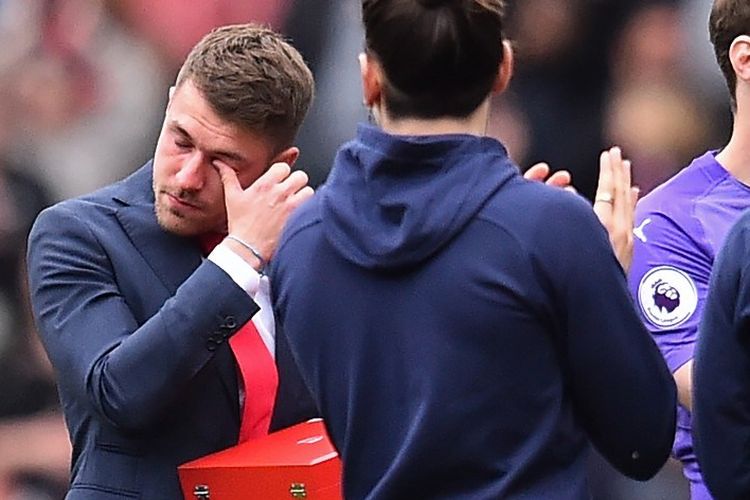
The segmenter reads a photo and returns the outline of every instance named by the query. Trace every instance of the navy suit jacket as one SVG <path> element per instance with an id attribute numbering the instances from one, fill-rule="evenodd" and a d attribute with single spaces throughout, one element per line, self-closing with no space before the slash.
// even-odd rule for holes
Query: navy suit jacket
<path id="1" fill-rule="evenodd" d="M 227 341 L 259 308 L 215 263 L 202 259 L 196 241 L 164 232 L 155 219 L 151 163 L 126 179 L 87 196 L 62 202 L 41 213 L 30 234 L 28 261 L 31 298 L 41 337 L 56 372 L 61 401 L 73 447 L 71 488 L 67 499 L 143 498 L 150 499 L 182 498 L 176 469 L 179 464 L 236 444 L 240 421 L 236 365 Z M 281 331 L 277 331 L 277 360 L 280 384 L 271 430 L 281 428 L 318 414 L 298 374 Z"/>

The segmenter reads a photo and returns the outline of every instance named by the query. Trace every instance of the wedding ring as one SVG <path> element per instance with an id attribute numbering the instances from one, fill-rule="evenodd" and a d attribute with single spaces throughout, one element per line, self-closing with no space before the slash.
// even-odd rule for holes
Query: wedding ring
<path id="1" fill-rule="evenodd" d="M 614 200 L 614 199 L 611 193 L 604 193 L 594 199 L 595 202 L 601 202 L 611 204 L 613 204 Z"/>

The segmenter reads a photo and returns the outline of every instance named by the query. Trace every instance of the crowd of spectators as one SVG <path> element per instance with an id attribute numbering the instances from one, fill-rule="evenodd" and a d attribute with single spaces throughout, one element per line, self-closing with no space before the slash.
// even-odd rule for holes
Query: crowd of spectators
<path id="1" fill-rule="evenodd" d="M 26 233 L 39 210 L 57 200 L 91 191 L 136 169 L 151 155 L 176 67 L 200 36 L 217 25 L 253 20 L 270 25 L 288 35 L 310 63 L 318 85 L 316 101 L 298 139 L 302 154 L 298 164 L 309 172 L 315 185 L 324 181 L 337 146 L 351 137 L 357 122 L 368 119 L 361 102 L 357 53 L 363 48 L 358 2 L 347 0 L 158 0 L 0 0 L 0 185 L 0 448 L 0 497 L 10 499 L 59 499 L 64 493 L 70 449 L 57 404 L 53 376 L 34 331 L 25 296 L 24 253 Z M 489 132 L 506 143 L 512 156 L 523 168 L 543 159 L 556 168 L 570 169 L 581 196 L 593 196 L 600 149 L 618 143 L 633 161 L 635 179 L 644 194 L 704 150 L 722 144 L 731 124 L 727 93 L 711 55 L 706 26 L 710 2 L 695 0 L 526 0 L 509 2 L 511 33 L 517 53 L 516 74 L 509 93 L 496 101 Z M 658 478 L 642 486 L 625 481 L 594 459 L 594 492 L 602 498 L 687 498 L 678 469 L 671 463 Z"/>

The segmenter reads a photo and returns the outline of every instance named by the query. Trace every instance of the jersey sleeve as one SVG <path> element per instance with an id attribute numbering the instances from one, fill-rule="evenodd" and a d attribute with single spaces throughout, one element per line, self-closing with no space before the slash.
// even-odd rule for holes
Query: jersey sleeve
<path id="1" fill-rule="evenodd" d="M 693 357 L 698 327 L 708 289 L 713 256 L 701 244 L 703 231 L 699 223 L 693 219 L 685 218 L 681 223 L 661 212 L 653 211 L 644 211 L 636 214 L 635 240 L 633 260 L 628 278 L 628 284 L 644 323 L 651 333 L 672 373 Z"/>

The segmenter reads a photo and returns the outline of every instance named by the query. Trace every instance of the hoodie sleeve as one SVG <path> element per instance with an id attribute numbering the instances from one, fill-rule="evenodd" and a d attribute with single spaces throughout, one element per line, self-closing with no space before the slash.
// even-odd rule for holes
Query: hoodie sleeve
<path id="1" fill-rule="evenodd" d="M 750 245 L 748 241 L 750 234 L 750 218 L 746 214 L 731 230 L 717 258 L 712 276 L 704 314 L 700 326 L 693 373 L 694 392 L 693 405 L 693 429 L 695 450 L 706 483 L 716 498 L 727 499 L 750 498 L 750 452 L 747 447 L 750 440 L 750 300 Z"/>
<path id="2" fill-rule="evenodd" d="M 654 342 L 639 318 L 628 290 L 625 276 L 611 248 L 607 233 L 585 200 L 571 196 L 567 192 L 551 198 L 542 213 L 555 214 L 554 221 L 548 218 L 537 224 L 537 242 L 534 250 L 548 282 L 552 301 L 556 307 L 564 372 L 578 420 L 597 449 L 619 471 L 634 479 L 645 480 L 656 474 L 667 460 L 674 439 L 676 412 L 676 391 L 674 382 Z"/>

